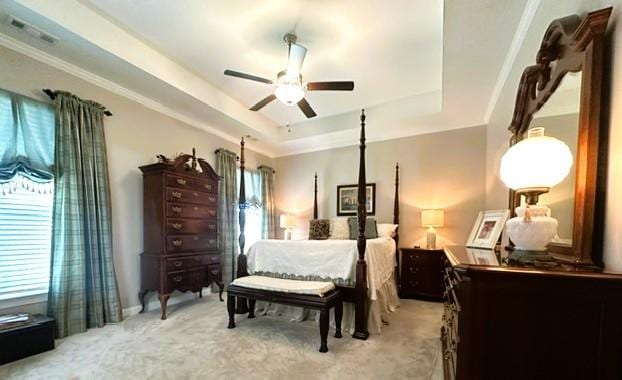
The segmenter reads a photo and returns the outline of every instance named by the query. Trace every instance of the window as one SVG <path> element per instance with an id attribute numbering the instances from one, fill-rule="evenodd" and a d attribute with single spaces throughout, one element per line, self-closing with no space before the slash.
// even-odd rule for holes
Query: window
<path id="1" fill-rule="evenodd" d="M 53 198 L 53 175 L 55 128 L 54 108 L 48 104 L 0 89 L 0 303 L 3 307 L 20 305 L 30 301 L 26 297 L 48 293 L 51 255 L 51 226 Z"/>
<path id="2" fill-rule="evenodd" d="M 44 294 L 48 291 L 50 268 L 52 206 L 53 202 L 52 183 L 47 184 L 47 189 L 42 194 L 27 187 L 40 186 L 19 175 L 14 180 L 1 186 L 11 186 L 12 192 L 5 194 L 0 193 L 0 301 L 39 294 Z"/>
<path id="3" fill-rule="evenodd" d="M 253 170 L 245 169 L 245 194 L 248 207 L 245 211 L 246 218 L 245 231 L 245 253 L 247 253 L 249 247 L 262 238 L 263 212 L 263 208 L 261 202 L 262 197 L 259 172 Z M 240 171 L 238 167 L 237 171 L 238 181 L 238 191 L 239 193 L 240 177 Z"/>

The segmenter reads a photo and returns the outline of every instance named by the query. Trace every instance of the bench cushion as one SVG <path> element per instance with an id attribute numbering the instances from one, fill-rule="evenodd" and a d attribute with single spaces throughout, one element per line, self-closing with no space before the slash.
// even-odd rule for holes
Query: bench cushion
<path id="1" fill-rule="evenodd" d="M 235 279 L 232 284 L 240 287 L 279 292 L 322 296 L 336 288 L 332 282 L 308 281 L 304 281 L 294 280 L 275 278 L 263 276 L 252 275 Z"/>

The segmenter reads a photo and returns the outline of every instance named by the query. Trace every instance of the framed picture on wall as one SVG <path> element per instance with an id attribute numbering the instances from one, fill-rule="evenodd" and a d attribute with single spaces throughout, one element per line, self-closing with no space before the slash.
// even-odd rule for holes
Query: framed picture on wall
<path id="1" fill-rule="evenodd" d="M 354 184 L 355 185 L 337 185 L 337 216 L 353 216 L 357 214 L 358 185 Z M 366 210 L 368 215 L 375 215 L 376 191 L 376 183 L 366 184 Z"/>
<path id="2" fill-rule="evenodd" d="M 467 247 L 493 249 L 495 246 L 499 238 L 509 216 L 509 210 L 487 210 L 485 211 L 480 211 L 466 244 Z"/>

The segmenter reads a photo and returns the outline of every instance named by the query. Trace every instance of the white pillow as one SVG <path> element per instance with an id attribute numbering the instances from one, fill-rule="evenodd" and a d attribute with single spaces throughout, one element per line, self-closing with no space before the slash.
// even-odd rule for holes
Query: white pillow
<path id="1" fill-rule="evenodd" d="M 388 224 L 384 223 L 386 224 L 377 224 L 377 227 L 378 237 L 392 238 L 394 236 L 398 226 L 397 224 Z"/>
<path id="2" fill-rule="evenodd" d="M 330 235 L 329 239 L 336 240 L 349 240 L 349 227 L 347 218 L 330 218 Z"/>

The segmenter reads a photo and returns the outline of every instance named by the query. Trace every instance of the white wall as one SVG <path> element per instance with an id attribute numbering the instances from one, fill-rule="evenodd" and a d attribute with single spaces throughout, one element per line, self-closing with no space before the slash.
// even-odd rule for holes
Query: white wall
<path id="1" fill-rule="evenodd" d="M 465 244 L 478 212 L 483 209 L 485 201 L 485 126 L 480 126 L 367 144 L 366 158 L 368 183 L 376 183 L 377 211 L 376 218 L 379 223 L 391 223 L 393 218 L 394 176 L 396 160 L 400 165 L 400 246 L 425 245 L 425 230 L 420 225 L 420 210 L 427 208 L 442 208 L 446 210 L 445 226 L 438 229 L 438 244 Z M 336 185 L 357 183 L 359 154 L 358 146 L 347 147 L 277 158 L 275 182 L 276 203 L 279 213 L 289 212 L 297 216 L 298 226 L 294 231 L 293 238 L 305 238 L 308 233 L 308 221 L 313 217 L 313 174 L 318 171 L 318 188 L 319 218 L 328 218 L 336 216 Z M 373 123 L 373 115 L 368 115 L 367 124 Z"/>
<path id="2" fill-rule="evenodd" d="M 115 116 L 105 118 L 105 125 L 112 203 L 114 261 L 121 294 L 121 301 L 124 308 L 132 307 L 139 304 L 137 296 L 140 284 L 139 256 L 143 248 L 142 223 L 142 177 L 138 166 L 158 161 L 155 155 L 161 153 L 170 157 L 179 152 L 189 152 L 195 146 L 198 155 L 214 165 L 214 150 L 220 146 L 238 152 L 239 146 L 149 109 L 139 104 L 8 49 L 0 47 L 0 87 L 24 95 L 49 101 L 40 89 L 49 88 L 70 91 L 83 98 L 95 100 L 105 105 Z M 272 159 L 247 150 L 247 167 L 255 167 L 261 164 L 273 165 Z M 33 311 L 44 309 L 45 305 L 36 305 Z"/>
<path id="3" fill-rule="evenodd" d="M 512 67 L 510 73 L 489 121 L 486 135 L 487 153 L 486 208 L 498 208 L 507 206 L 508 191 L 498 176 L 500 159 L 507 148 L 510 135 L 507 129 L 511 120 L 518 83 L 524 67 L 535 63 L 535 57 L 545 31 L 552 20 L 572 14 L 582 15 L 588 12 L 610 6 L 614 7 L 613 13 L 610 19 L 607 38 L 612 53 L 606 59 L 603 81 L 605 89 L 603 96 L 603 112 L 608 125 L 603 125 L 603 129 L 609 131 L 609 151 L 605 215 L 604 254 L 605 264 L 608 270 L 622 271 L 622 201 L 619 195 L 622 191 L 622 108 L 618 105 L 622 104 L 622 28 L 620 22 L 622 7 L 622 1 L 586 0 L 569 0 L 561 1 L 543 0 L 540 4 L 522 46 Z"/>

